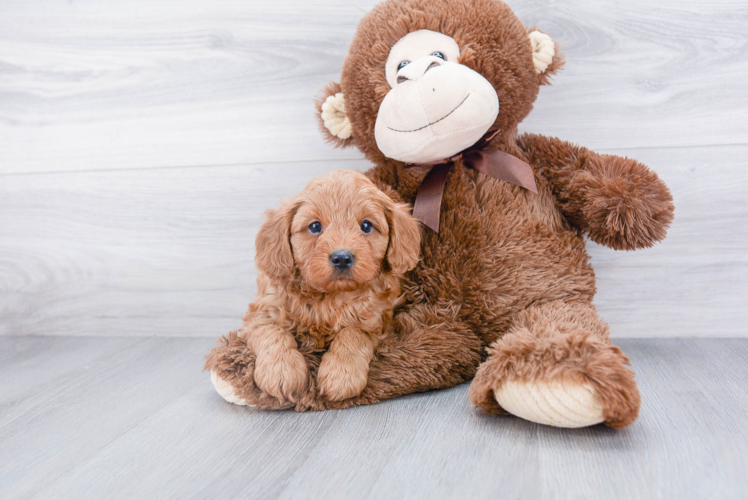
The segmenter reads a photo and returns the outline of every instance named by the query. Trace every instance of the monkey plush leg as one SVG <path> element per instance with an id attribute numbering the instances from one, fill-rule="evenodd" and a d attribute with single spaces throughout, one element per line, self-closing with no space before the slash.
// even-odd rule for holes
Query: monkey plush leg
<path id="1" fill-rule="evenodd" d="M 592 305 L 555 302 L 528 308 L 519 314 L 510 330 L 489 348 L 489 357 L 480 367 L 470 389 L 470 400 L 489 413 L 510 413 L 534 422 L 561 427 L 583 427 L 603 422 L 610 427 L 622 428 L 632 423 L 638 415 L 640 399 L 633 372 L 627 368 L 629 360 L 619 349 L 610 343 L 608 327 L 598 316 Z"/>
<path id="2" fill-rule="evenodd" d="M 466 324 L 456 319 L 456 312 L 444 307 L 437 307 L 420 304 L 395 316 L 394 331 L 382 341 L 370 365 L 367 385 L 359 396 L 342 401 L 325 401 L 321 403 L 325 408 L 344 408 L 357 405 L 369 404 L 407 394 L 454 386 L 467 381 L 474 375 L 481 359 L 482 343 Z"/>
<path id="3" fill-rule="evenodd" d="M 454 386 L 467 381 L 473 377 L 481 359 L 482 343 L 469 327 L 456 318 L 456 312 L 446 307 L 418 305 L 395 316 L 393 329 L 379 346 L 370 364 L 367 384 L 360 395 L 339 402 L 316 396 L 315 381 L 320 359 L 318 353 L 302 351 L 311 374 L 308 390 L 295 406 L 296 411 L 342 408 L 373 403 L 407 394 Z M 253 376 L 255 357 L 245 340 L 234 332 L 224 337 L 207 357 L 205 367 L 218 381 L 215 388 L 227 399 L 237 400 L 249 405 L 267 409 L 289 408 L 289 404 L 264 393 L 255 385 Z M 233 391 L 227 390 L 221 381 L 227 383 Z"/>
<path id="4" fill-rule="evenodd" d="M 206 361 L 204 369 L 210 371 L 212 381 L 216 390 L 226 401 L 240 405 L 245 405 L 265 409 L 279 409 L 295 407 L 300 410 L 314 406 L 314 389 L 312 377 L 309 377 L 308 385 L 296 404 L 281 398 L 274 397 L 262 391 L 256 384 L 254 378 L 256 356 L 248 346 L 246 340 L 235 331 L 219 340 L 217 344 L 206 357 Z M 310 368 L 316 369 L 315 362 L 309 360 L 310 356 L 304 353 Z"/>

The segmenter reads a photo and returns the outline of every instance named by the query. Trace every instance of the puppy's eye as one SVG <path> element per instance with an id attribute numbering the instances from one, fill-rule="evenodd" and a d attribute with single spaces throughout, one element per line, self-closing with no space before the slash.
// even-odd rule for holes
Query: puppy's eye
<path id="1" fill-rule="evenodd" d="M 445 60 L 445 59 L 444 55 L 440 52 L 436 51 L 431 54 L 432 56 L 437 57 L 443 60 Z"/>
<path id="2" fill-rule="evenodd" d="M 368 234 L 372 232 L 373 228 L 373 226 L 368 220 L 364 220 L 360 225 L 361 229 L 364 234 Z"/>
<path id="3" fill-rule="evenodd" d="M 315 221 L 309 225 L 308 229 L 311 234 L 316 234 L 314 235 L 321 233 L 322 229 L 322 225 L 319 221 Z"/>
<path id="4" fill-rule="evenodd" d="M 397 68 L 398 70 L 398 71 L 406 66 L 410 63 L 410 61 L 405 60 L 401 62 L 400 62 Z"/>

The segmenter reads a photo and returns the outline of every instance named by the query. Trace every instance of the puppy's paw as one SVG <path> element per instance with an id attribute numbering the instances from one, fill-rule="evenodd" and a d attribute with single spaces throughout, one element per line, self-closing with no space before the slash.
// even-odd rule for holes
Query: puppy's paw
<path id="1" fill-rule="evenodd" d="M 266 393 L 280 400 L 298 402 L 300 397 L 307 390 L 308 368 L 303 356 L 297 349 L 279 349 L 269 353 L 258 354 L 255 363 L 254 379 L 257 386 Z"/>
<path id="2" fill-rule="evenodd" d="M 360 395 L 367 383 L 369 366 L 368 363 L 351 363 L 350 361 L 342 360 L 337 357 L 333 356 L 328 352 L 322 358 L 317 376 L 319 391 L 321 396 L 331 401 L 340 401 Z"/>

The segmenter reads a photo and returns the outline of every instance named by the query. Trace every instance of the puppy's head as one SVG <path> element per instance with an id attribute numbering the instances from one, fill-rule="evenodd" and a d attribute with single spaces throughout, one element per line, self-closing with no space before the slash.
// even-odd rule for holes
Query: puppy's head
<path id="1" fill-rule="evenodd" d="M 298 196 L 278 209 L 267 211 L 267 220 L 258 233 L 256 244 L 257 250 L 256 263 L 259 270 L 275 279 L 289 279 L 297 270 L 310 287 L 325 292 L 353 290 L 375 279 L 381 271 L 400 275 L 416 266 L 420 245 L 420 229 L 417 221 L 409 214 L 407 205 L 395 203 L 363 175 L 355 172 L 340 170 L 322 175 L 312 180 Z"/>

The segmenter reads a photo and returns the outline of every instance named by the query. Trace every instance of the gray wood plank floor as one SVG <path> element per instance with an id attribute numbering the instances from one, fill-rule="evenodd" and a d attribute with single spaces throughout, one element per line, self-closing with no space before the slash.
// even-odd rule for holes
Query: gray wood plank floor
<path id="1" fill-rule="evenodd" d="M 480 415 L 466 399 L 467 386 L 401 398 L 368 407 L 316 413 L 265 412 L 227 404 L 215 394 L 206 374 L 200 373 L 201 359 L 213 343 L 209 339 L 106 337 L 0 337 L 0 498 L 297 498 L 508 498 L 735 499 L 748 497 L 748 339 L 623 339 L 618 344 L 631 356 L 643 396 L 640 419 L 627 430 L 616 431 L 600 426 L 579 430 L 561 430 L 510 418 Z"/>

